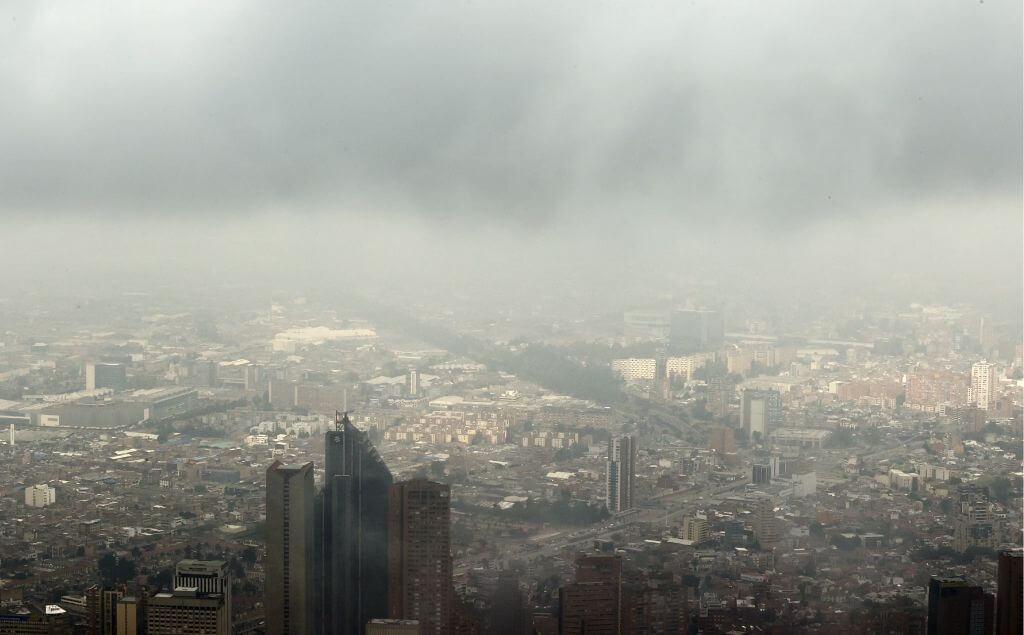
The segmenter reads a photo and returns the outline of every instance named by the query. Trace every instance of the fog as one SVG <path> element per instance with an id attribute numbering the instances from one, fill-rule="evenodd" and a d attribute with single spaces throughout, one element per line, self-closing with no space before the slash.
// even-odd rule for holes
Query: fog
<path id="1" fill-rule="evenodd" d="M 1019 309 L 1021 285 L 1021 5 L 1017 2 L 795 3 L 694 2 L 634 3 L 244 3 L 105 4 L 64 7 L 28 2 L 5 3 L 0 16 L 0 209 L 13 282 L 38 284 L 168 280 L 306 285 L 361 284 L 361 288 L 444 292 L 496 284 L 500 293 L 533 293 L 564 281 L 629 303 L 638 286 L 695 276 L 813 294 L 825 291 L 992 302 Z"/>

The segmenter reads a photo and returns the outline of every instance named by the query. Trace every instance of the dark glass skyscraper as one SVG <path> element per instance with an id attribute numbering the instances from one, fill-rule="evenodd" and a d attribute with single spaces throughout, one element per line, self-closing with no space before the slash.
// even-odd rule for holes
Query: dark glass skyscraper
<path id="1" fill-rule="evenodd" d="M 369 619 L 388 617 L 388 504 L 392 475 L 365 433 L 357 429 L 346 416 L 335 419 L 335 429 L 327 431 L 325 439 L 325 456 L 326 468 L 323 497 L 322 562 L 323 586 L 322 614 L 323 634 L 328 635 L 360 635 Z"/>

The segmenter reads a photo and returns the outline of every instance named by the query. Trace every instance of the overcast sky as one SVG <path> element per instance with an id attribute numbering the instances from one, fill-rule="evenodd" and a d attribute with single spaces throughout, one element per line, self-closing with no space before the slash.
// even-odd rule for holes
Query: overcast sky
<path id="1" fill-rule="evenodd" d="M 1020 0 L 692 1 L 251 2 L 50 2 L 9 0 L 0 5 L 0 215 L 12 226 L 79 227 L 116 220 L 138 231 L 182 220 L 215 224 L 258 218 L 264 231 L 307 222 L 397 221 L 408 227 L 510 234 L 529 240 L 594 227 L 617 228 L 593 249 L 628 235 L 639 241 L 663 228 L 717 236 L 815 238 L 815 231 L 845 233 L 896 220 L 899 230 L 930 222 L 937 241 L 972 240 L 972 248 L 997 240 L 1016 258 L 1020 248 L 1022 149 L 1022 9 Z"/>

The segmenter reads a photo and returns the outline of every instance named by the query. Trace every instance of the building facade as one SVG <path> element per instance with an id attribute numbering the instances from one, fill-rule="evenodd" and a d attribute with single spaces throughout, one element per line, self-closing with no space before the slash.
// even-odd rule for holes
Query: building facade
<path id="1" fill-rule="evenodd" d="M 393 619 L 416 620 L 419 624 L 419 632 L 425 634 L 442 634 L 450 632 L 452 612 L 452 562 L 450 538 L 450 486 L 423 480 L 412 480 L 392 485 L 390 492 L 388 568 L 388 593 L 389 615 Z"/>
<path id="2" fill-rule="evenodd" d="M 998 384 L 998 380 L 995 365 L 983 360 L 972 365 L 971 372 L 971 381 L 969 393 L 969 399 L 978 409 L 988 410 L 995 399 L 995 395 Z"/>
<path id="3" fill-rule="evenodd" d="M 365 433 L 356 428 L 346 416 L 336 417 L 335 428 L 325 434 L 325 454 L 326 468 L 323 497 L 322 556 L 323 588 L 322 613 L 325 632 L 340 635 L 361 635 L 370 619 L 388 618 L 388 555 L 389 491 L 392 484 L 392 475 Z"/>
<path id="4" fill-rule="evenodd" d="M 771 433 L 783 425 L 781 394 L 776 390 L 744 389 L 741 398 L 740 422 L 748 440 L 760 439 L 766 441 Z"/>
<path id="5" fill-rule="evenodd" d="M 311 635 L 319 630 L 314 622 L 314 591 L 313 576 L 314 554 L 314 486 L 313 463 L 286 465 L 276 460 L 267 470 L 266 540 L 267 556 L 265 571 L 265 599 L 266 631 L 268 635 Z"/>
<path id="6" fill-rule="evenodd" d="M 608 452 L 606 467 L 606 506 L 610 512 L 617 513 L 631 509 L 634 505 L 634 481 L 637 452 L 636 437 L 626 435 L 609 439 Z"/>

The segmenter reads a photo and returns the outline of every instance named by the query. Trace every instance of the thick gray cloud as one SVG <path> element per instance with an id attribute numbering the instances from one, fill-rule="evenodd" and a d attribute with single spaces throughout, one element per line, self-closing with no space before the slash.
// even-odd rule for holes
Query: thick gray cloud
<path id="1" fill-rule="evenodd" d="M 1018 223 L 1021 188 L 1022 9 L 1019 0 L 974 2 L 946 0 L 836 2 L 707 0 L 688 2 L 236 2 L 3 3 L 0 7 L 0 212 L 13 219 L 30 214 L 194 215 L 299 212 L 321 215 L 394 215 L 469 225 L 493 219 L 526 230 L 567 218 L 675 219 L 713 227 L 745 220 L 766 230 L 812 224 L 822 218 L 899 214 L 901 204 L 920 206 L 922 200 L 997 207 L 1002 218 Z"/>

